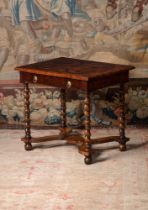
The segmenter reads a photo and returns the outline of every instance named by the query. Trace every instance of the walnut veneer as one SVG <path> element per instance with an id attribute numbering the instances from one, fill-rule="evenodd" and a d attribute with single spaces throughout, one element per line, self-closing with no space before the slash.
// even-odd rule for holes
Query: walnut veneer
<path id="1" fill-rule="evenodd" d="M 16 70 L 20 72 L 20 82 L 25 84 L 24 85 L 25 111 L 25 137 L 21 139 L 25 142 L 25 150 L 32 150 L 32 143 L 42 142 L 46 141 L 57 140 L 65 140 L 69 143 L 78 144 L 79 152 L 85 156 L 84 162 L 89 165 L 92 161 L 92 144 L 106 143 L 107 142 L 116 141 L 119 143 L 119 147 L 121 151 L 126 151 L 126 143 L 129 139 L 125 135 L 125 125 L 124 102 L 124 84 L 128 82 L 129 76 L 129 70 L 133 69 L 133 66 L 122 65 L 92 61 L 88 61 L 70 58 L 61 57 L 54 59 L 23 66 L 19 67 L 16 67 Z M 61 123 L 60 134 L 58 135 L 36 138 L 31 137 L 30 115 L 29 88 L 29 83 L 40 84 L 52 86 L 59 87 L 61 91 Z M 100 88 L 106 87 L 110 85 L 115 85 L 120 84 L 120 90 L 121 112 L 119 119 L 119 136 L 111 136 L 104 138 L 91 139 L 91 135 L 90 104 L 90 93 Z M 67 128 L 66 119 L 66 92 L 68 88 L 72 88 L 77 90 L 81 90 L 85 92 L 84 108 L 85 126 L 85 130 L 83 136 L 77 133 L 73 133 L 71 128 Z"/>

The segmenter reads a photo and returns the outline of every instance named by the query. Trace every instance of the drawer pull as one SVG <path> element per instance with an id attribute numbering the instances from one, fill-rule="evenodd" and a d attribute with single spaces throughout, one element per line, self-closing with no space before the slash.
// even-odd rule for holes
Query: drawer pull
<path id="1" fill-rule="evenodd" d="M 38 77 L 37 76 L 33 76 L 33 83 L 37 83 L 38 79 Z"/>
<path id="2" fill-rule="evenodd" d="M 72 84 L 71 81 L 68 81 L 67 84 L 67 88 L 71 88 Z"/>

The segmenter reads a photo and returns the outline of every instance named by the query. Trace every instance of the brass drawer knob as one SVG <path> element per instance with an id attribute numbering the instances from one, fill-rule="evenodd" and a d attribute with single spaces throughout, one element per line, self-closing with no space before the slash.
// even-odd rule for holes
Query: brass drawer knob
<path id="1" fill-rule="evenodd" d="M 33 76 L 33 83 L 37 83 L 38 79 L 38 77 L 37 76 Z"/>
<path id="2" fill-rule="evenodd" d="M 71 81 L 68 81 L 67 84 L 67 88 L 71 88 L 72 84 Z"/>

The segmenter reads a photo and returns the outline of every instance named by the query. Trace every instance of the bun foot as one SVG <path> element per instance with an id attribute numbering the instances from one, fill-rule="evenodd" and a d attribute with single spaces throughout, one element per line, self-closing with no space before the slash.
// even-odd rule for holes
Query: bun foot
<path id="1" fill-rule="evenodd" d="M 120 151 L 126 151 L 126 148 L 127 150 L 125 143 L 124 145 L 120 144 L 119 147 Z"/>
<path id="2" fill-rule="evenodd" d="M 86 165 L 87 164 L 88 165 L 92 163 L 92 157 L 90 156 L 86 157 L 85 157 L 84 161 Z"/>
<path id="3" fill-rule="evenodd" d="M 26 145 L 24 147 L 26 151 L 31 151 L 33 148 L 31 143 L 29 142 L 24 144 Z"/>

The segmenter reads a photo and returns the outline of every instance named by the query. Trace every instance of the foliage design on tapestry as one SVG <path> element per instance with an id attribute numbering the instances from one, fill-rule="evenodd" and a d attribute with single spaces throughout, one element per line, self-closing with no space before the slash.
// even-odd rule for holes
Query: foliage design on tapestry
<path id="1" fill-rule="evenodd" d="M 30 98 L 31 106 L 30 104 L 31 117 L 31 121 L 33 125 L 45 125 L 60 124 L 60 111 L 61 107 L 60 100 L 60 92 L 56 90 L 44 90 L 39 92 L 38 93 L 36 89 L 32 88 Z M 118 123 L 118 118 L 120 115 L 120 103 L 117 91 L 114 91 L 115 93 L 111 100 L 106 100 L 108 91 L 109 90 L 103 89 L 94 93 L 91 97 L 91 117 L 92 125 L 104 125 L 102 126 L 117 125 Z M 135 89 L 129 88 L 128 92 L 125 94 L 126 112 L 126 119 L 128 123 L 134 123 L 142 120 L 148 123 L 148 91 L 140 88 Z M 24 121 L 24 110 L 23 93 L 21 89 L 16 89 L 14 96 L 10 95 L 4 96 L 4 94 L 0 92 L 0 122 L 12 124 L 22 124 Z M 66 112 L 67 116 L 68 124 L 73 125 L 82 125 L 84 118 L 83 113 L 83 109 L 84 93 L 79 93 L 78 98 L 80 100 L 71 100 L 67 103 L 67 107 Z"/>
<path id="2" fill-rule="evenodd" d="M 96 60 L 109 61 L 119 63 L 134 63 L 137 67 L 142 66 L 147 66 L 148 56 L 147 50 L 148 42 L 148 0 L 105 0 L 37 0 L 4 0 L 0 2 L 0 71 L 3 72 L 8 70 L 12 72 L 14 66 L 40 61 L 61 56 L 72 57 Z"/>

